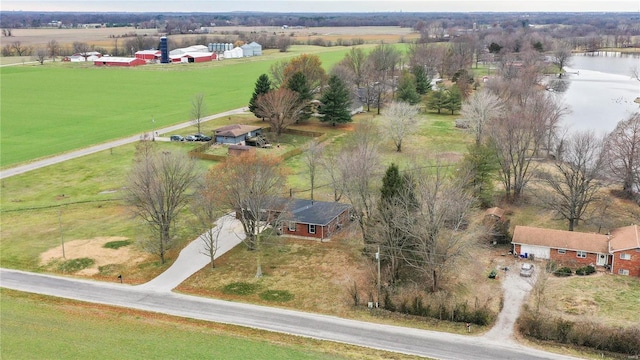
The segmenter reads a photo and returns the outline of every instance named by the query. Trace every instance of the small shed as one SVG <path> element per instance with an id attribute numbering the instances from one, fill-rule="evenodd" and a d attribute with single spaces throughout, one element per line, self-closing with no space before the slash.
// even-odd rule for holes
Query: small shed
<path id="1" fill-rule="evenodd" d="M 501 208 L 497 207 L 493 207 L 488 209 L 485 211 L 485 218 L 489 218 L 494 220 L 497 221 L 502 219 L 505 213 L 505 210 Z"/>

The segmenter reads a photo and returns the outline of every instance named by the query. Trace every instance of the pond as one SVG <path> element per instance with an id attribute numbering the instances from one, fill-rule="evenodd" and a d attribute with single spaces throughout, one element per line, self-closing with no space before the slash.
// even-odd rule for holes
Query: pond
<path id="1" fill-rule="evenodd" d="M 552 87 L 558 89 L 556 93 L 572 111 L 564 119 L 564 125 L 571 130 L 594 130 L 600 133 L 607 133 L 613 130 L 618 122 L 628 118 L 632 113 L 640 111 L 640 104 L 633 102 L 640 94 L 640 81 L 633 79 L 631 74 L 634 67 L 640 67 L 640 55 L 630 55 L 612 52 L 596 52 L 598 53 L 580 54 L 572 56 L 570 66 L 564 67 L 567 74 L 563 79 L 548 79 Z"/>

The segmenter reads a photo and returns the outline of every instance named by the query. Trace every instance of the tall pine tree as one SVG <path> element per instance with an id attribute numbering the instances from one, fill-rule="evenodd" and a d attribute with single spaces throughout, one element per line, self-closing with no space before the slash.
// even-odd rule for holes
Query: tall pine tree
<path id="1" fill-rule="evenodd" d="M 342 124 L 352 121 L 350 111 L 351 100 L 349 92 L 343 81 L 336 75 L 332 75 L 329 80 L 327 89 L 324 92 L 320 101 L 321 105 L 319 106 L 318 111 L 323 116 L 320 121 L 332 123 L 333 126 L 338 123 Z"/>
<path id="2" fill-rule="evenodd" d="M 249 102 L 249 109 L 256 117 L 264 119 L 264 117 L 257 109 L 256 103 L 259 96 L 268 93 L 271 89 L 271 82 L 267 74 L 261 74 L 256 82 L 254 91 L 251 98 Z"/>
<path id="3" fill-rule="evenodd" d="M 411 74 L 409 72 L 405 72 L 399 82 L 397 92 L 397 99 L 404 102 L 408 103 L 411 105 L 415 105 L 421 102 L 422 98 L 421 97 L 416 90 L 416 86 Z"/>
<path id="4" fill-rule="evenodd" d="M 416 90 L 419 94 L 423 95 L 427 94 L 429 90 L 431 90 L 430 80 L 428 78 L 425 70 L 423 66 L 415 66 L 412 68 L 412 72 L 415 78 L 416 86 Z"/>
<path id="5" fill-rule="evenodd" d="M 288 81 L 286 85 L 287 88 L 297 93 L 298 95 L 297 103 L 302 106 L 303 106 L 300 114 L 296 122 L 300 122 L 308 120 L 312 114 L 311 107 L 312 94 L 307 82 L 306 76 L 301 72 L 296 72 Z"/>

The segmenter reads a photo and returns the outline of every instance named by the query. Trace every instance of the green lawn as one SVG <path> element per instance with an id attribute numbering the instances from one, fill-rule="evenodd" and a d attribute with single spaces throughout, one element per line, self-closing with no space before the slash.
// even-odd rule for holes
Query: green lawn
<path id="1" fill-rule="evenodd" d="M 346 357 L 336 355 L 342 345 L 282 335 L 270 335 L 263 332 L 222 325 L 218 325 L 135 311 L 119 310 L 115 308 L 86 305 L 79 303 L 10 291 L 2 290 L 0 299 L 2 320 L 0 324 L 0 357 L 4 359 L 148 359 L 152 358 L 171 359 L 343 359 Z"/>
<path id="2" fill-rule="evenodd" d="M 289 53 L 275 53 L 262 57 L 222 61 L 203 64 L 175 65 L 151 65 L 133 68 L 100 68 L 87 64 L 51 63 L 0 68 L 0 90 L 2 95 L 0 111 L 0 140 L 1 144 L 0 157 L 2 167 L 83 147 L 189 120 L 193 95 L 200 93 L 204 94 L 208 115 L 248 105 L 256 79 L 260 74 L 269 72 L 270 65 L 277 59 L 288 58 L 305 53 L 317 53 L 327 70 L 340 60 L 349 49 L 344 47 L 329 48 L 308 46 L 294 46 Z"/>

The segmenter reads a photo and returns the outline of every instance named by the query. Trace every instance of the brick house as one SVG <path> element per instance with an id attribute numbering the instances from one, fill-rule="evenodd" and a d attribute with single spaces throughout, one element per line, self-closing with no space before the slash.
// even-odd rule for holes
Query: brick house
<path id="1" fill-rule="evenodd" d="M 309 200 L 301 200 L 295 199 L 291 204 L 289 213 L 284 216 L 279 227 L 279 231 L 281 235 L 285 235 L 315 238 L 321 241 L 329 238 L 347 224 L 350 219 L 349 211 L 351 207 L 350 205 L 336 202 L 324 202 Z"/>
<path id="2" fill-rule="evenodd" d="M 263 221 L 268 221 L 272 223 L 277 222 L 276 226 L 279 235 L 286 236 L 300 237 L 317 239 L 321 241 L 327 240 L 350 221 L 350 212 L 351 206 L 343 203 L 284 198 L 275 198 L 269 201 L 266 201 L 268 208 L 261 211 L 261 217 Z M 236 217 L 242 216 L 236 210 Z"/>
<path id="3" fill-rule="evenodd" d="M 514 248 L 514 253 L 538 259 L 548 259 L 563 265 L 575 267 L 590 265 L 607 269 L 612 273 L 621 275 L 640 276 L 640 239 L 639 230 L 637 224 L 615 229 L 608 235 L 539 228 L 524 226 L 515 226 L 512 243 Z"/>

